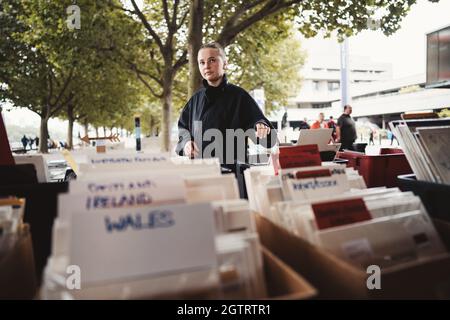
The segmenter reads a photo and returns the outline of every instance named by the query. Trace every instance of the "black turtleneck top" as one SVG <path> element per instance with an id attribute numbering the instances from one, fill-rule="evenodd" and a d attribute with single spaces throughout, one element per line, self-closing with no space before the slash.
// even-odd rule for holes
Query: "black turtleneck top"
<path id="1" fill-rule="evenodd" d="M 216 87 L 211 86 L 203 79 L 204 88 L 202 88 L 194 94 L 183 109 L 178 122 L 179 136 L 179 140 L 175 151 L 180 155 L 183 155 L 183 149 L 187 141 L 194 141 L 194 136 L 200 134 L 204 134 L 207 129 L 217 129 L 222 133 L 224 148 L 224 157 L 226 154 L 226 145 L 225 141 L 226 135 L 226 129 L 241 129 L 245 131 L 249 129 L 254 129 L 256 124 L 261 122 L 272 129 L 267 139 L 262 139 L 262 144 L 271 148 L 274 143 L 270 143 L 272 136 L 276 137 L 276 133 L 274 128 L 264 115 L 254 99 L 243 89 L 235 85 L 229 83 L 225 74 L 220 85 Z M 202 151 L 211 141 L 204 141 L 198 146 Z M 198 123 L 196 125 L 194 121 L 201 121 L 201 129 Z M 238 145 L 234 148 L 242 147 Z M 234 154 L 236 160 L 236 151 Z"/>

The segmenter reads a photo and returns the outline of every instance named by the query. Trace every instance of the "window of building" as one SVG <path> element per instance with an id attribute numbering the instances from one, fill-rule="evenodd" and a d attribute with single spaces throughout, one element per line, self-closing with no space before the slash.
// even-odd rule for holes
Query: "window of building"
<path id="1" fill-rule="evenodd" d="M 319 90 L 319 81 L 313 81 L 313 89 L 315 90 Z"/>
<path id="2" fill-rule="evenodd" d="M 340 82 L 336 81 L 329 81 L 328 84 L 328 90 L 331 91 L 338 90 L 340 87 Z"/>
<path id="3" fill-rule="evenodd" d="M 323 108 L 327 108 L 331 107 L 331 103 L 329 102 L 325 102 L 327 103 L 314 103 L 312 104 L 312 108 L 320 109 Z"/>

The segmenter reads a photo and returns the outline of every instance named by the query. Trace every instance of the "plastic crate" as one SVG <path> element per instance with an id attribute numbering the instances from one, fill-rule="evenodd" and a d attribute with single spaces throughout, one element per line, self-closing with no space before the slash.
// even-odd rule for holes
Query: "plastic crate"
<path id="1" fill-rule="evenodd" d="M 402 175 L 398 176 L 398 183 L 401 190 L 406 191 L 411 191 L 420 197 L 430 216 L 450 222 L 450 185 L 445 184 L 441 184 L 417 180 L 415 174 L 410 174 L 408 175 Z"/>
<path id="2" fill-rule="evenodd" d="M 389 154 L 404 154 L 403 150 L 398 148 L 380 148 L 380 152 L 379 153 L 380 155 Z"/>
<path id="3" fill-rule="evenodd" d="M 367 187 L 380 187 L 378 186 L 394 187 L 398 186 L 397 176 L 400 175 L 412 173 L 412 170 L 404 154 L 402 153 L 392 153 L 376 155 L 367 155 L 361 152 L 347 151 L 343 151 L 338 153 L 337 157 L 340 159 L 344 159 L 348 160 L 347 166 L 355 168 L 364 179 Z"/>

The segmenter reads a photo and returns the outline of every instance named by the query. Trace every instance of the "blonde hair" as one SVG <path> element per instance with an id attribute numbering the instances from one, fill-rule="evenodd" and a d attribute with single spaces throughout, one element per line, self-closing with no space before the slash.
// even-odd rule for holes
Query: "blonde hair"
<path id="1" fill-rule="evenodd" d="M 219 51 L 219 55 L 222 57 L 223 61 L 227 61 L 227 60 L 224 49 L 223 48 L 221 44 L 217 42 L 210 42 L 202 45 L 199 50 L 207 48 L 216 49 Z"/>

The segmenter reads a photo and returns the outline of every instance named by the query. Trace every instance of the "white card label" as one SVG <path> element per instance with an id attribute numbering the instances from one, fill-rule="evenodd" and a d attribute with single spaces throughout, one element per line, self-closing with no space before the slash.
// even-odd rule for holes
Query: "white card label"
<path id="1" fill-rule="evenodd" d="M 360 238 L 362 239 L 357 239 L 350 241 L 348 241 L 342 244 L 342 249 L 346 257 L 350 260 L 359 262 L 363 262 L 372 259 L 374 255 L 369 240 L 366 238 Z"/>
<path id="2" fill-rule="evenodd" d="M 81 267 L 82 283 L 88 283 L 103 282 L 134 277 L 155 275 L 163 273 L 181 272 L 190 270 L 215 267 L 216 263 L 216 256 L 214 238 L 213 210 L 209 204 L 197 204 L 195 205 L 179 205 L 155 207 L 126 209 L 117 209 L 105 212 L 99 212 L 94 215 L 88 214 L 76 214 L 72 215 L 70 238 L 70 264 Z"/>

